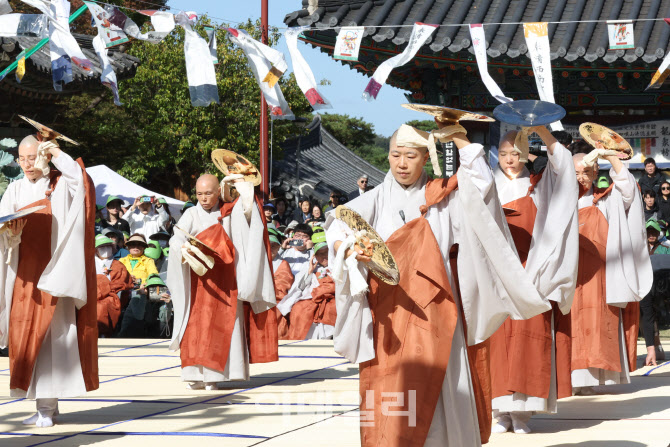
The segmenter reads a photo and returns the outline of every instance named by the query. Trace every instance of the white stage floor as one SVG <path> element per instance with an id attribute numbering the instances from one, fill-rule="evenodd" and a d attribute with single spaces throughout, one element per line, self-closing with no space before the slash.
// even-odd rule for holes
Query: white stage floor
<path id="1" fill-rule="evenodd" d="M 35 401 L 9 399 L 9 363 L 7 358 L 0 358 L 0 447 L 43 445 L 58 446 L 102 445 L 107 446 L 255 446 L 271 447 L 286 446 L 359 446 L 358 409 L 358 369 L 333 351 L 331 341 L 281 342 L 279 362 L 251 366 L 252 381 L 228 383 L 226 389 L 215 391 L 191 391 L 181 382 L 178 353 L 168 352 L 168 341 L 100 339 L 100 389 L 81 398 L 61 400 L 55 427 L 44 429 L 22 426 L 21 421 L 35 412 Z M 565 399 L 560 401 L 558 415 L 534 417 L 529 424 L 534 432 L 528 435 L 494 435 L 488 445 L 492 447 L 561 447 L 574 446 L 597 447 L 667 447 L 670 443 L 670 361 L 656 368 L 643 368 L 634 373 L 633 384 L 603 388 L 610 394 Z M 640 356 L 646 351 L 642 343 L 637 346 Z"/>

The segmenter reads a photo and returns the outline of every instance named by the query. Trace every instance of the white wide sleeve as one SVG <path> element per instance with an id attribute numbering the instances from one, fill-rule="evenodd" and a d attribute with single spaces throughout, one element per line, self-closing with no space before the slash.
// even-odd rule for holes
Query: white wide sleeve
<path id="1" fill-rule="evenodd" d="M 639 301 L 647 295 L 651 289 L 653 281 L 653 272 L 647 246 L 643 203 L 632 174 L 624 166 L 618 174 L 611 168 L 610 175 L 615 185 L 609 196 L 605 198 L 609 225 L 606 250 L 606 298 L 607 304 L 623 307 L 629 302 Z"/>
<path id="2" fill-rule="evenodd" d="M 467 174 L 471 181 L 477 188 L 480 192 L 480 196 L 484 197 L 489 193 L 494 180 L 493 174 L 489 165 L 486 161 L 484 154 L 483 146 L 477 143 L 473 143 L 459 150 L 460 168 L 459 178 L 463 175 Z"/>
<path id="3" fill-rule="evenodd" d="M 549 154 L 549 163 L 540 181 L 536 186 L 532 196 L 537 208 L 530 249 L 525 269 L 543 299 L 557 302 L 562 313 L 567 314 L 570 310 L 576 285 L 579 247 L 579 228 L 577 204 L 579 192 L 572 157 L 569 151 L 559 144 L 552 154 Z"/>
<path id="4" fill-rule="evenodd" d="M 66 154 L 62 153 L 55 164 L 59 169 L 63 168 L 63 176 L 58 182 L 51 196 L 52 218 L 56 220 L 56 225 L 51 224 L 52 238 L 57 237 L 57 242 L 49 263 L 42 274 L 37 285 L 38 289 L 57 297 L 73 298 L 78 309 L 85 305 L 88 298 L 86 276 L 84 237 L 86 227 L 85 190 L 82 168 Z M 74 169 L 79 170 L 79 175 L 75 174 Z"/>
<path id="5" fill-rule="evenodd" d="M 8 344 L 9 322 L 15 280 L 18 267 L 20 235 L 12 236 L 8 230 L 0 235 L 0 282 L 0 323 L 0 348 L 5 348 Z M 15 183 L 14 186 L 10 185 L 0 201 L 0 215 L 6 215 L 16 211 L 15 201 L 12 198 L 16 192 L 15 189 L 19 183 Z"/>
<path id="6" fill-rule="evenodd" d="M 250 211 L 250 220 L 247 219 L 242 201 L 238 200 L 234 207 L 230 217 L 231 221 L 231 238 L 235 247 L 235 264 L 238 292 L 238 300 L 249 302 L 253 311 L 257 314 L 268 310 L 276 305 L 276 300 L 272 270 L 268 257 L 263 236 L 265 223 L 257 206 L 253 202 Z"/>
<path id="7" fill-rule="evenodd" d="M 366 278 L 368 272 L 364 264 L 357 261 L 354 255 L 347 259 L 343 256 L 353 240 L 353 232 L 341 221 L 335 218 L 334 213 L 330 213 L 324 226 L 329 247 L 329 261 L 336 286 L 336 305 L 337 317 L 334 332 L 334 350 L 353 363 L 361 363 L 373 359 L 375 355 L 373 335 L 373 320 L 367 297 L 368 290 Z M 334 250 L 334 245 L 338 241 L 342 242 L 338 253 Z"/>
<path id="8" fill-rule="evenodd" d="M 490 187 L 483 198 L 480 190 L 482 171 L 473 178 L 469 169 L 458 169 L 458 190 L 451 195 L 447 205 L 444 201 L 430 209 L 427 216 L 433 225 L 451 225 L 456 239 L 459 246 L 457 262 L 461 301 L 468 330 L 467 338 L 468 344 L 473 345 L 484 341 L 494 333 L 507 317 L 515 319 L 528 319 L 551 308 L 550 304 L 542 299 L 521 264 L 514 246 L 488 165 L 484 164 L 490 175 Z"/>
<path id="9" fill-rule="evenodd" d="M 179 349 L 181 341 L 185 331 L 189 316 L 191 295 L 191 277 L 189 264 L 182 262 L 181 247 L 186 242 L 186 238 L 180 231 L 175 231 L 169 242 L 170 249 L 169 254 L 167 278 L 166 285 L 170 291 L 174 314 L 174 328 L 171 343 L 169 349 L 175 351 Z M 193 234 L 193 215 L 196 209 L 192 208 L 182 215 L 177 225 L 188 233 Z"/>

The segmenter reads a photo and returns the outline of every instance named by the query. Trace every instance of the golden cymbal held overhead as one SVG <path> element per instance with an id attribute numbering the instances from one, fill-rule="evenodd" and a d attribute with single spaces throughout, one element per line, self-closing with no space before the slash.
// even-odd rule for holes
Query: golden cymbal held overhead
<path id="1" fill-rule="evenodd" d="M 401 106 L 407 109 L 423 113 L 426 113 L 435 117 L 439 121 L 443 123 L 450 123 L 455 124 L 461 121 L 495 122 L 495 119 L 485 115 L 458 109 L 450 108 L 441 106 L 422 104 L 402 104 Z"/>
<path id="2" fill-rule="evenodd" d="M 618 153 L 617 157 L 623 161 L 630 160 L 633 155 L 633 150 L 629 142 L 614 131 L 604 126 L 595 123 L 587 122 L 580 125 L 579 132 L 586 142 L 595 147 L 598 142 L 604 149 L 617 151 Z"/>
<path id="3" fill-rule="evenodd" d="M 232 151 L 224 149 L 214 149 L 211 154 L 212 160 L 218 169 L 226 176 L 237 174 L 243 175 L 245 181 L 252 182 L 254 186 L 260 185 L 262 181 L 261 175 L 256 166 L 243 156 Z"/>
<path id="4" fill-rule="evenodd" d="M 58 139 L 65 141 L 74 145 L 79 145 L 79 143 L 40 123 L 36 121 L 21 115 L 18 116 L 27 122 L 37 129 L 37 136 L 38 140 L 43 141 L 48 141 Z"/>

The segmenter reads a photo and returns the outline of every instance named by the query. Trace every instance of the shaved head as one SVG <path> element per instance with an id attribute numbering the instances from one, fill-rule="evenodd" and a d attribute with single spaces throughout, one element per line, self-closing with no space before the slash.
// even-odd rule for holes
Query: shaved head
<path id="1" fill-rule="evenodd" d="M 39 143 L 38 139 L 33 135 L 29 135 L 22 140 L 19 146 L 19 153 L 21 154 L 22 152 L 27 153 L 32 153 L 36 154 Z"/>
<path id="2" fill-rule="evenodd" d="M 209 211 L 218 203 L 221 194 L 221 190 L 218 179 L 215 175 L 209 174 L 203 174 L 196 182 L 196 195 L 199 203 L 204 210 Z"/>
<path id="3" fill-rule="evenodd" d="M 518 132 L 513 130 L 512 131 L 508 131 L 505 135 L 502 136 L 499 146 L 501 147 L 505 144 L 509 144 L 513 147 L 515 142 Z"/>
<path id="4" fill-rule="evenodd" d="M 587 190 L 590 188 L 593 182 L 598 177 L 599 170 L 597 162 L 591 167 L 585 167 L 583 163 L 583 159 L 586 154 L 582 153 L 577 154 L 573 155 L 573 161 L 577 180 L 581 187 Z"/>
<path id="5" fill-rule="evenodd" d="M 32 182 L 35 182 L 44 176 L 43 170 L 34 168 L 40 143 L 35 136 L 29 135 L 23 139 L 19 145 L 18 152 L 18 160 L 21 167 L 26 178 Z M 50 155 L 48 155 L 47 159 L 50 159 Z"/>

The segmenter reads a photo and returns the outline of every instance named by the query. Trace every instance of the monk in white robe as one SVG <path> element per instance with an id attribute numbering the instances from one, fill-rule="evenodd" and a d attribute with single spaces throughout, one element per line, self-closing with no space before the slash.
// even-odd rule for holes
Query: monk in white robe
<path id="1" fill-rule="evenodd" d="M 515 433 L 530 433 L 527 423 L 533 413 L 556 413 L 556 399 L 571 396 L 570 373 L 570 321 L 569 312 L 575 289 L 579 248 L 578 214 L 575 204 L 578 194 L 571 153 L 559 143 L 543 125 L 529 130 L 540 135 L 546 145 L 549 159 L 547 167 L 541 174 L 531 175 L 522 159 L 521 141 L 516 142 L 517 138 L 527 138 L 525 134 L 513 131 L 504 136 L 500 144 L 498 154 L 499 163 L 494 169 L 496 186 L 520 260 L 543 298 L 554 302 L 551 310 L 527 320 L 507 320 L 490 339 L 492 395 L 492 407 L 498 422 L 493 428 L 493 433 L 503 433 L 512 428 Z"/>
<path id="2" fill-rule="evenodd" d="M 573 157 L 577 177 L 582 194 L 578 202 L 579 213 L 580 251 L 579 267 L 576 291 L 571 312 L 572 336 L 571 379 L 575 394 L 594 394 L 593 386 L 630 383 L 630 372 L 636 370 L 637 340 L 639 324 L 639 301 L 650 292 L 653 280 L 653 273 L 647 247 L 643 205 L 635 179 L 613 151 L 597 148 L 588 154 L 578 154 Z M 606 189 L 595 188 L 594 183 L 598 176 L 597 158 L 605 159 L 613 165 L 609 173 L 613 183 Z"/>
<path id="3" fill-rule="evenodd" d="M 38 413 L 22 422 L 27 425 L 51 426 L 58 411 L 58 398 L 78 397 L 98 388 L 96 294 L 94 247 L 95 189 L 83 166 L 61 151 L 55 141 L 41 142 L 29 135 L 19 145 L 19 162 L 26 177 L 9 185 L 0 203 L 0 215 L 6 215 L 27 207 L 45 205 L 44 209 L 29 215 L 24 219 L 6 224 L 0 238 L 0 347 L 9 346 L 10 368 L 10 396 L 35 399 Z M 51 171 L 47 163 L 50 158 L 59 171 Z"/>
<path id="4" fill-rule="evenodd" d="M 360 363 L 361 437 L 363 447 L 376 446 L 479 446 L 490 435 L 490 416 L 478 372 L 472 370 L 466 347 L 485 341 L 508 318 L 529 318 L 550 309 L 551 305 L 540 297 L 511 246 L 511 239 L 497 195 L 492 173 L 480 144 L 470 144 L 461 126 L 449 126 L 438 131 L 438 136 L 452 138 L 459 149 L 461 164 L 458 174 L 447 181 L 429 181 L 423 169 L 428 157 L 428 134 L 404 125 L 391 137 L 389 159 L 391 168 L 382 185 L 346 204 L 358 213 L 380 234 L 395 257 L 400 273 L 400 284 L 391 287 L 368 274 L 364 256 L 352 250 L 355 238 L 350 229 L 330 212 L 326 223 L 333 275 L 337 284 L 336 296 L 337 312 L 334 340 L 335 351 L 355 363 Z M 457 258 L 457 271 L 452 270 L 450 259 L 452 252 Z M 488 427 L 481 431 L 479 422 Z M 458 243 L 457 255 L 452 249 Z"/>
<path id="5" fill-rule="evenodd" d="M 262 207 L 254 198 L 253 183 L 240 181 L 235 185 L 241 197 L 227 204 L 222 201 L 218 179 L 212 175 L 203 175 L 196 182 L 197 206 L 187 209 L 176 225 L 216 250 L 216 257 L 210 257 L 211 265 L 207 266 L 206 253 L 198 253 L 178 229 L 171 239 L 167 284 L 171 292 L 174 309 L 174 332 L 170 350 L 181 349 L 182 369 L 182 380 L 189 382 L 192 389 L 217 389 L 217 382 L 249 380 L 249 364 L 278 361 L 278 336 L 275 310 L 268 312 L 276 303 L 268 236 L 262 213 Z"/>

